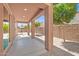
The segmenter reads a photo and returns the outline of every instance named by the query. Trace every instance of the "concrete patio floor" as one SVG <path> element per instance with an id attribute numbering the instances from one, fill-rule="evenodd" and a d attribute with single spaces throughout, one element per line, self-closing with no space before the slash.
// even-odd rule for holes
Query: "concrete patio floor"
<path id="1" fill-rule="evenodd" d="M 40 37 L 36 36 L 36 38 L 32 39 L 30 39 L 32 38 L 26 35 L 28 34 L 23 34 L 25 35 L 18 35 L 14 41 L 13 45 L 10 49 L 6 55 L 9 56 L 75 56 L 79 55 L 79 43 L 70 42 L 66 42 L 64 43 L 62 39 L 56 38 L 54 36 L 54 43 L 53 50 L 51 55 L 45 50 L 44 43 L 44 36 L 38 36 Z"/>

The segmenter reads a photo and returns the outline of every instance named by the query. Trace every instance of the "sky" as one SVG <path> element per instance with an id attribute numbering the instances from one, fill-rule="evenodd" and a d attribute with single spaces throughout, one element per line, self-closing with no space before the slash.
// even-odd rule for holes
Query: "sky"
<path id="1" fill-rule="evenodd" d="M 39 17 L 35 20 L 42 23 L 45 21 L 45 17 L 43 15 Z"/>
<path id="2" fill-rule="evenodd" d="M 77 8 L 77 12 L 79 12 L 79 4 L 78 2 L 76 6 Z"/>

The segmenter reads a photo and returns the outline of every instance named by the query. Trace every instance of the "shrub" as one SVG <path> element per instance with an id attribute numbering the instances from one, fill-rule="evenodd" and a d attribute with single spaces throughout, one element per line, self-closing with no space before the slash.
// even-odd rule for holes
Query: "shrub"
<path id="1" fill-rule="evenodd" d="M 3 24 L 3 29 L 4 33 L 7 33 L 9 29 L 9 24 Z"/>

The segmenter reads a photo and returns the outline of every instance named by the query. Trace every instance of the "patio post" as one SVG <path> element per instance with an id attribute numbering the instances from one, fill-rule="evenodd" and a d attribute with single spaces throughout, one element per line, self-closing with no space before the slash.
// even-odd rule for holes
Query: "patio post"
<path id="1" fill-rule="evenodd" d="M 10 22 L 10 26 L 9 24 L 10 28 L 9 27 L 10 30 L 10 36 L 9 34 L 11 43 L 15 38 L 15 19 L 13 15 L 10 15 L 10 20 L 9 18 Z"/>
<path id="2" fill-rule="evenodd" d="M 4 5 L 0 4 L 0 55 L 3 55 L 3 14 L 4 14 L 3 10 L 3 6 Z"/>
<path id="3" fill-rule="evenodd" d="M 28 26 L 28 30 L 27 31 L 29 37 L 30 34 L 30 27 L 29 26 L 30 26 L 28 22 L 27 26 Z"/>
<path id="4" fill-rule="evenodd" d="M 35 36 L 35 20 L 32 20 L 31 23 L 31 38 L 34 38 Z"/>
<path id="5" fill-rule="evenodd" d="M 48 52 L 52 52 L 53 42 L 53 17 L 52 13 L 53 15 L 52 10 L 53 9 L 51 4 L 48 4 L 50 5 L 46 5 L 49 7 L 46 7 L 45 12 L 45 47 Z"/>
<path id="6" fill-rule="evenodd" d="M 15 36 L 17 36 L 17 22 L 15 20 Z"/>

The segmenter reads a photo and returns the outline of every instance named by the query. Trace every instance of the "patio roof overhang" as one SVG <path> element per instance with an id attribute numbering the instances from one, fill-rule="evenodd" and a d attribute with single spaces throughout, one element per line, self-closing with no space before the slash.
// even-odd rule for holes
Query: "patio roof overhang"
<path id="1" fill-rule="evenodd" d="M 41 3 L 40 4 L 34 3 L 36 4 L 31 3 L 27 4 L 29 3 L 25 4 L 27 3 L 10 3 L 6 4 L 6 2 L 4 5 L 7 10 L 10 14 L 13 14 L 16 20 L 16 22 L 28 22 L 32 20 L 37 14 L 38 16 L 44 14 L 43 13 L 43 11 L 47 6 L 48 5 Z M 38 15 L 38 14 L 39 14 L 40 15 Z"/>

